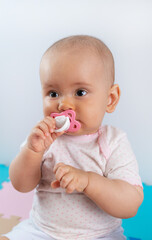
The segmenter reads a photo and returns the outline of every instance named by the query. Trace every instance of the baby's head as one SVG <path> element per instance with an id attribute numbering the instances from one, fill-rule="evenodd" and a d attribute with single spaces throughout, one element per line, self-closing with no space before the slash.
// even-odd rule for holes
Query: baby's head
<path id="1" fill-rule="evenodd" d="M 81 128 L 75 133 L 69 133 L 73 135 L 90 134 L 96 132 L 99 128 L 102 122 L 105 112 L 113 112 L 119 100 L 120 94 L 119 86 L 116 83 L 114 86 L 114 62 L 112 54 L 106 45 L 98 39 L 90 36 L 76 35 L 78 36 L 73 36 L 62 39 L 52 45 L 43 55 L 40 66 L 40 76 L 42 88 L 43 100 L 43 106 L 44 116 L 49 116 L 53 112 L 61 112 L 70 109 L 74 110 L 76 114 L 76 120 L 81 123 Z"/>

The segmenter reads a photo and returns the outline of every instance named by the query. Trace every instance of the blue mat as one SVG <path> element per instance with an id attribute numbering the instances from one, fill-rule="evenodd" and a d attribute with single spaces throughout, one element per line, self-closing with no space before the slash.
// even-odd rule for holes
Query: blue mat
<path id="1" fill-rule="evenodd" d="M 124 232 L 126 236 L 131 237 L 127 239 L 129 240 L 132 239 L 151 240 L 152 240 L 152 186 L 149 186 L 145 184 L 143 184 L 144 192 L 144 200 L 138 211 L 137 215 L 135 217 L 128 219 L 124 219 L 122 225 L 125 231 Z"/>
<path id="2" fill-rule="evenodd" d="M 142 240 L 140 239 L 129 237 L 128 240 Z"/>
<path id="3" fill-rule="evenodd" d="M 5 182 L 9 182 L 10 181 L 9 178 L 9 167 L 4 165 L 0 164 L 0 189 L 2 189 L 2 183 Z"/>
<path id="4" fill-rule="evenodd" d="M 152 240 L 152 186 L 149 186 L 145 184 L 143 184 L 144 190 L 144 200 L 138 211 L 137 215 L 135 217 L 128 219 L 124 219 L 122 225 L 124 229 L 124 233 L 126 237 L 127 235 L 127 240 Z M 5 182 L 11 181 L 9 179 L 9 167 L 0 164 L 0 189 L 2 188 L 2 184 L 5 180 Z"/>

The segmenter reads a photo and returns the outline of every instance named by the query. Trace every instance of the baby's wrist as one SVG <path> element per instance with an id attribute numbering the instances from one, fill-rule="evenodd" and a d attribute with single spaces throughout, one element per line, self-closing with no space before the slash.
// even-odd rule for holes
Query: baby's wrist
<path id="1" fill-rule="evenodd" d="M 87 180 L 87 182 L 86 186 L 83 191 L 85 194 L 87 191 L 87 189 L 89 185 L 90 176 L 90 172 L 88 171 L 86 172 L 85 172 Z"/>
<path id="2" fill-rule="evenodd" d="M 40 152 L 36 151 L 27 143 L 26 143 L 24 147 L 23 147 L 25 151 L 26 151 L 30 154 L 37 155 L 38 156 L 42 156 L 40 155 L 44 156 L 43 155 L 45 151 L 45 150 Z"/>

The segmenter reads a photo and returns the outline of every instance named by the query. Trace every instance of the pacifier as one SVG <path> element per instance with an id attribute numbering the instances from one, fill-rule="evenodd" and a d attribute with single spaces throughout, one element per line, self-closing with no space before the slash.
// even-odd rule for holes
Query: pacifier
<path id="1" fill-rule="evenodd" d="M 64 111 L 60 113 L 51 113 L 51 117 L 55 118 L 56 123 L 56 127 L 55 132 L 60 132 L 64 131 L 69 132 L 75 132 L 79 130 L 81 126 L 81 124 L 77 121 L 75 119 L 76 114 L 75 113 L 73 110 L 67 110 L 65 111 Z"/>

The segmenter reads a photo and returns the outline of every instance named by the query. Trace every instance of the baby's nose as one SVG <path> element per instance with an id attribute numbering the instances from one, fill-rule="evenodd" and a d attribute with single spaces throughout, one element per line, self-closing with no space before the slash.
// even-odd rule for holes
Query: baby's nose
<path id="1" fill-rule="evenodd" d="M 75 108 L 74 104 L 71 99 L 67 98 L 69 99 L 63 99 L 59 102 L 58 109 L 59 111 L 63 111 L 71 109 L 69 110 L 75 110 Z"/>

